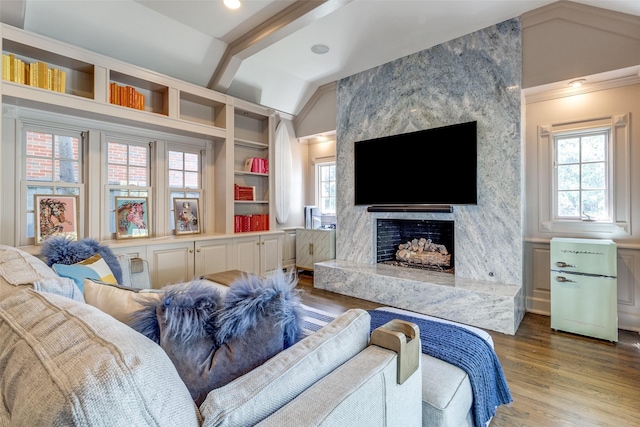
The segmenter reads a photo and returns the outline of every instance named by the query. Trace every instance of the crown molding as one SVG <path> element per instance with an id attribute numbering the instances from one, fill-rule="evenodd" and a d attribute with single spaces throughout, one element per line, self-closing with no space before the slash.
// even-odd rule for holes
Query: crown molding
<path id="1" fill-rule="evenodd" d="M 612 71 L 589 76 L 577 77 L 559 82 L 540 86 L 523 89 L 526 104 L 545 101 L 616 88 L 631 85 L 640 84 L 640 65 L 619 70 Z M 581 88 L 573 88 L 568 86 L 569 82 L 583 77 L 587 81 Z"/>

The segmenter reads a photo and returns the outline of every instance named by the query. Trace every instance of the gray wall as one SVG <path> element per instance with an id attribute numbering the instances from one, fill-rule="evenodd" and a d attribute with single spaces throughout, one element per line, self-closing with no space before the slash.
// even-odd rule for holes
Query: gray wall
<path id="1" fill-rule="evenodd" d="M 521 134 L 521 28 L 519 19 L 513 19 L 341 80 L 337 89 L 337 143 L 338 205 L 337 258 L 354 262 L 373 263 L 375 217 L 455 219 L 455 254 L 456 276 L 512 284 L 522 284 L 522 243 L 523 227 L 522 180 L 523 156 Z M 371 214 L 362 206 L 353 206 L 353 145 L 355 141 L 447 125 L 478 120 L 478 206 L 455 206 L 453 214 Z M 401 182 L 429 185 L 420 160 L 417 159 Z M 456 171 L 452 170 L 451 176 L 443 179 L 456 179 Z"/>

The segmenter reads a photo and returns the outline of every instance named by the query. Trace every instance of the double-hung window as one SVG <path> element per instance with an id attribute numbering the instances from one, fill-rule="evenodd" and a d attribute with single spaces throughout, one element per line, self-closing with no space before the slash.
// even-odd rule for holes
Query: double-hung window
<path id="1" fill-rule="evenodd" d="M 200 202 L 202 194 L 201 154 L 200 151 L 190 151 L 174 149 L 170 148 L 167 153 L 168 163 L 168 176 L 169 196 L 170 204 L 169 208 L 170 212 L 170 229 L 175 231 L 175 199 L 196 199 Z"/>
<path id="2" fill-rule="evenodd" d="M 82 163 L 82 145 L 83 137 L 81 132 L 58 129 L 30 127 L 26 126 L 23 133 L 24 149 L 24 178 L 21 191 L 24 197 L 26 209 L 26 220 L 24 229 L 27 241 L 22 242 L 26 244 L 32 242 L 35 235 L 35 214 L 34 195 L 72 195 L 79 196 L 79 206 L 83 206 Z M 78 228 L 79 233 L 82 229 Z"/>
<path id="3" fill-rule="evenodd" d="M 150 176 L 150 144 L 144 140 L 140 142 L 118 137 L 107 136 L 107 191 L 109 210 L 109 232 L 115 237 L 116 227 L 116 210 L 115 197 L 146 197 L 148 205 L 152 202 L 148 199 L 151 195 Z"/>
<path id="4" fill-rule="evenodd" d="M 318 196 L 318 205 L 322 215 L 336 215 L 336 167 L 335 162 L 331 162 L 327 163 L 321 163 L 317 164 L 317 176 L 318 188 L 317 192 Z"/>

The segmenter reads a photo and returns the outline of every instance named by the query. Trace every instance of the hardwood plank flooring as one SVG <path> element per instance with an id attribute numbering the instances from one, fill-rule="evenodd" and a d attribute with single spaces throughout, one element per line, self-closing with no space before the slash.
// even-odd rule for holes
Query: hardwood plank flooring
<path id="1" fill-rule="evenodd" d="M 550 317 L 527 313 L 515 336 L 489 331 L 494 341 L 496 353 L 502 365 L 514 402 L 500 407 L 490 425 L 494 427 L 533 427 L 562 426 L 581 427 L 600 426 L 623 427 L 640 425 L 640 333 L 620 330 L 618 343 L 614 343 L 558 331 L 550 330 Z M 302 299 L 305 304 L 337 314 L 351 308 L 373 309 L 381 305 L 371 302 L 313 288 L 313 276 L 307 273 L 300 273 L 298 286 L 302 291 Z"/>

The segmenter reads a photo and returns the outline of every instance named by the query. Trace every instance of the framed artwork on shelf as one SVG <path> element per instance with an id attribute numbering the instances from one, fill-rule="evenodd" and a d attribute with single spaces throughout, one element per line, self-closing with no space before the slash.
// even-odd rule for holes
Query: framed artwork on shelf
<path id="1" fill-rule="evenodd" d="M 50 237 L 65 237 L 71 240 L 78 240 L 78 196 L 74 195 L 49 195 L 34 195 L 34 215 L 35 219 L 34 234 L 34 241 L 36 245 L 40 244 Z"/>
<path id="2" fill-rule="evenodd" d="M 116 225 L 116 239 L 126 239 L 150 237 L 149 214 L 148 198 L 144 197 L 115 197 Z"/>
<path id="3" fill-rule="evenodd" d="M 176 235 L 189 234 L 196 234 L 201 233 L 199 209 L 199 199 L 195 198 L 174 198 L 175 226 L 175 231 Z"/>

